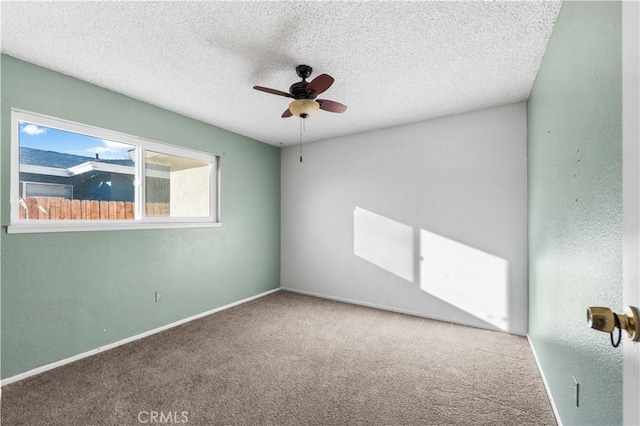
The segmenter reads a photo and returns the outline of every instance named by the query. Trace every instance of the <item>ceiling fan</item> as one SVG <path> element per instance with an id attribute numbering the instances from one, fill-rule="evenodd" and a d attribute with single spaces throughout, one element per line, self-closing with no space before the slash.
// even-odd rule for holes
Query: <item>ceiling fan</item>
<path id="1" fill-rule="evenodd" d="M 268 93 L 295 99 L 284 112 L 281 117 L 285 119 L 294 115 L 305 119 L 312 115 L 320 109 L 331 112 L 338 113 L 343 113 L 348 107 L 335 101 L 323 99 L 316 99 L 316 96 L 326 91 L 334 83 L 334 78 L 326 74 L 321 74 L 308 83 L 306 80 L 312 73 L 312 67 L 305 65 L 300 65 L 296 67 L 296 73 L 303 80 L 290 86 L 288 93 L 278 90 L 260 86 L 253 86 L 254 89 Z"/>

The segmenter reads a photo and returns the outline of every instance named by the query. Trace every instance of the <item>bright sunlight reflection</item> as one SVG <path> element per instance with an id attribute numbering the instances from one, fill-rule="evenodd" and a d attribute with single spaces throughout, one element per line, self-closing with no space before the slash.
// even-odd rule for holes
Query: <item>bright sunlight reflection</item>
<path id="1" fill-rule="evenodd" d="M 506 260 L 427 231 L 420 230 L 420 254 L 421 258 L 420 273 L 420 286 L 422 290 L 445 301 L 466 312 L 505 331 L 508 331 L 508 264 Z"/>
<path id="2" fill-rule="evenodd" d="M 354 211 L 354 254 L 408 281 L 413 282 L 413 231 L 411 227 L 361 208 L 356 207 Z"/>

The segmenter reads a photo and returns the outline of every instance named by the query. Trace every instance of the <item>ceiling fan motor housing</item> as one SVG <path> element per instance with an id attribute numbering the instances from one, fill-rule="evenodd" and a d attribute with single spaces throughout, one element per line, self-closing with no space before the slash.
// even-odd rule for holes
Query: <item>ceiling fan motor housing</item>
<path id="1" fill-rule="evenodd" d="M 306 89 L 309 83 L 305 81 L 301 81 L 291 85 L 289 89 L 289 93 L 296 99 L 315 99 L 316 95 L 314 91 L 307 92 Z"/>
<path id="2" fill-rule="evenodd" d="M 311 75 L 313 70 L 311 66 L 305 65 L 298 65 L 296 68 L 296 74 L 303 80 L 290 86 L 289 93 L 296 99 L 315 99 L 317 93 L 313 92 L 307 92 L 306 89 L 309 83 L 305 80 Z"/>

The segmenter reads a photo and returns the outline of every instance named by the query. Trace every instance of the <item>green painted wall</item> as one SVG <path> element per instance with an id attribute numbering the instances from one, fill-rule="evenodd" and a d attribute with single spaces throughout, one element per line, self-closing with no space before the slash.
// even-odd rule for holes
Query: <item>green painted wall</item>
<path id="1" fill-rule="evenodd" d="M 564 2 L 528 102 L 528 130 L 530 301 L 529 333 L 563 424 L 620 424 L 622 420 L 622 350 L 611 348 L 608 335 L 587 328 L 585 311 L 588 306 L 606 306 L 619 309 L 622 303 L 622 194 L 621 59 L 621 2 Z M 572 374 L 580 381 L 580 408 L 575 407 Z"/>
<path id="2" fill-rule="evenodd" d="M 280 243 L 280 154 L 279 149 L 144 103 L 79 80 L 3 55 L 1 76 L 2 224 L 2 377 L 6 378 L 259 293 L 279 287 Z M 5 234 L 9 218 L 10 116 L 11 106 L 207 152 L 221 156 L 221 208 L 223 227 L 214 228 L 25 234 Z M 163 291 L 164 302 L 154 303 L 155 290 Z"/>

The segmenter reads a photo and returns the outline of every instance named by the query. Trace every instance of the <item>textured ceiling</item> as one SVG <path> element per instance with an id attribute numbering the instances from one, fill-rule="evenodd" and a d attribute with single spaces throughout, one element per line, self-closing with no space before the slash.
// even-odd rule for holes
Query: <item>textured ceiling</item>
<path id="1" fill-rule="evenodd" d="M 17 2 L 2 1 L 2 52 L 41 65 L 184 115 L 278 146 L 299 142 L 299 118 L 279 118 L 291 99 L 254 91 L 253 84 L 284 90 L 298 80 L 294 67 L 302 63 L 313 66 L 312 78 L 324 72 L 336 78 L 332 87 L 319 97 L 345 103 L 349 108 L 343 115 L 320 111 L 306 121 L 305 142 L 317 140 L 525 100 L 529 93 L 560 7 L 560 1 L 472 2 Z"/>

